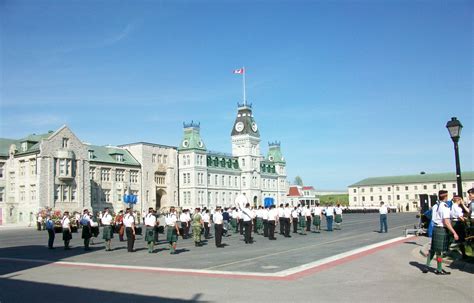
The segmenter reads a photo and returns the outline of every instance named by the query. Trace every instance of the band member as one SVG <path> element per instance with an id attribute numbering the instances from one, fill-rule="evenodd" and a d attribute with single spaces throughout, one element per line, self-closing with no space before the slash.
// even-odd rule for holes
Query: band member
<path id="1" fill-rule="evenodd" d="M 103 227 L 103 234 L 102 238 L 104 239 L 105 243 L 105 250 L 108 251 L 112 251 L 111 244 L 111 240 L 113 237 L 113 231 L 111 223 L 112 223 L 112 217 L 109 212 L 109 208 L 105 207 L 104 210 L 101 220 L 101 223 Z"/>
<path id="2" fill-rule="evenodd" d="M 239 219 L 238 215 L 239 215 L 237 210 L 234 206 L 234 208 L 232 208 L 231 219 L 231 226 L 233 230 L 237 233 L 239 232 Z"/>
<path id="3" fill-rule="evenodd" d="M 283 204 L 280 204 L 279 208 L 277 208 L 280 228 L 280 235 L 284 235 L 285 221 L 284 213 L 284 209 Z"/>
<path id="4" fill-rule="evenodd" d="M 136 236 L 135 229 L 135 218 L 133 215 L 132 209 L 127 207 L 125 216 L 123 218 L 123 224 L 125 227 L 125 233 L 127 237 L 127 250 L 128 252 L 132 252 L 135 250 L 133 250 L 135 239 L 135 234 Z"/>
<path id="5" fill-rule="evenodd" d="M 268 237 L 269 233 L 269 227 L 268 223 L 269 215 L 269 211 L 268 207 L 265 207 L 262 211 L 263 229 L 263 235 L 264 237 Z"/>
<path id="6" fill-rule="evenodd" d="M 269 240 L 276 240 L 275 236 L 274 235 L 276 224 L 278 221 L 279 220 L 278 215 L 278 209 L 277 211 L 274 205 L 271 205 L 270 208 L 268 215 L 268 222 L 269 232 L 268 236 Z"/>
<path id="7" fill-rule="evenodd" d="M 37 218 L 37 230 L 40 231 L 42 230 L 43 220 L 42 214 L 40 213 L 38 213 Z"/>
<path id="8" fill-rule="evenodd" d="M 208 209 L 207 208 L 204 212 L 203 210 L 202 219 L 204 226 L 204 235 L 205 239 L 209 239 L 210 235 L 210 213 Z"/>
<path id="9" fill-rule="evenodd" d="M 155 215 L 155 212 L 153 208 L 149 208 L 148 214 L 145 216 L 144 220 L 146 228 L 145 235 L 145 240 L 147 243 L 148 249 L 148 253 L 153 253 L 154 249 L 156 234 L 157 230 L 156 232 L 157 219 Z"/>
<path id="10" fill-rule="evenodd" d="M 256 219 L 255 223 L 256 223 L 255 233 L 259 234 L 263 227 L 263 213 L 264 211 L 263 206 L 259 206 L 258 210 L 256 212 Z"/>
<path id="11" fill-rule="evenodd" d="M 306 230 L 307 232 L 311 232 L 311 221 L 312 217 L 311 214 L 310 207 L 308 204 L 304 210 L 303 209 L 306 225 Z"/>
<path id="12" fill-rule="evenodd" d="M 120 210 L 116 217 L 115 218 L 115 225 L 116 231 L 119 235 L 119 241 L 122 242 L 124 241 L 124 234 L 123 215 L 123 210 Z"/>
<path id="13" fill-rule="evenodd" d="M 386 233 L 388 232 L 387 221 L 388 208 L 385 206 L 383 201 L 381 202 L 380 203 L 379 213 L 380 215 L 380 233 L 384 232 Z"/>
<path id="14" fill-rule="evenodd" d="M 313 209 L 312 211 L 313 213 L 313 224 L 315 227 L 315 231 L 319 233 L 321 229 L 322 210 L 319 203 L 316 203 L 316 205 Z"/>
<path id="15" fill-rule="evenodd" d="M 198 247 L 202 246 L 201 241 L 201 236 L 203 224 L 202 216 L 200 212 L 200 208 L 195 208 L 191 223 L 193 236 L 194 242 L 196 247 Z"/>
<path id="16" fill-rule="evenodd" d="M 181 228 L 182 234 L 181 234 L 183 239 L 187 239 L 188 237 L 188 232 L 189 228 L 190 220 L 188 220 L 188 216 L 187 214 L 188 210 L 186 209 L 184 209 L 180 215 Z"/>
<path id="17" fill-rule="evenodd" d="M 459 239 L 456 243 L 458 243 L 463 259 L 466 259 L 467 257 L 464 243 L 466 235 L 466 219 L 464 216 L 463 210 L 466 210 L 466 214 L 468 209 L 464 206 L 462 198 L 459 196 L 454 196 L 452 205 L 451 210 L 451 216 L 452 224 L 454 229 L 458 235 Z"/>
<path id="18" fill-rule="evenodd" d="M 297 233 L 298 231 L 298 216 L 299 216 L 297 207 L 294 207 L 294 208 L 291 213 L 292 219 L 293 229 L 293 233 Z"/>
<path id="19" fill-rule="evenodd" d="M 222 211 L 220 207 L 218 206 L 213 216 L 214 227 L 215 231 L 215 241 L 216 247 L 221 248 L 225 247 L 223 246 L 221 242 L 222 242 L 223 226 L 223 220 Z"/>
<path id="20" fill-rule="evenodd" d="M 165 216 L 165 223 L 167 227 L 167 241 L 169 242 L 170 254 L 175 254 L 176 252 L 176 246 L 178 238 L 180 234 L 179 227 L 177 223 L 177 219 L 175 207 L 171 207 L 170 209 L 170 213 Z"/>
<path id="21" fill-rule="evenodd" d="M 443 255 L 448 251 L 449 245 L 449 233 L 453 234 L 455 241 L 459 240 L 458 235 L 452 226 L 450 220 L 450 210 L 446 203 L 448 194 L 447 190 L 440 190 L 438 194 L 439 200 L 432 208 L 432 220 L 435 226 L 433 232 L 431 248 L 427 257 L 426 266 L 422 271 L 427 274 L 431 261 L 436 253 L 437 259 L 437 269 L 435 270 L 435 274 L 440 275 L 446 275 L 451 273 L 442 269 Z"/>
<path id="22" fill-rule="evenodd" d="M 65 250 L 69 250 L 70 248 L 69 243 L 72 238 L 71 225 L 71 223 L 69 217 L 69 212 L 67 211 L 65 211 L 63 217 L 61 221 L 62 231 L 63 235 L 64 247 Z"/>
<path id="23" fill-rule="evenodd" d="M 287 237 L 291 237 L 290 233 L 291 219 L 291 213 L 292 211 L 290 207 L 288 202 L 283 209 L 284 219 L 283 221 L 285 225 L 284 228 L 284 236 Z"/>
<path id="24" fill-rule="evenodd" d="M 89 212 L 86 208 L 83 212 L 83 214 L 80 222 L 82 226 L 82 239 L 84 239 L 84 250 L 90 250 L 89 243 L 90 245 L 90 240 L 92 236 L 91 225 L 91 219 L 89 215 Z"/>
<path id="25" fill-rule="evenodd" d="M 242 209 L 243 224 L 244 230 L 244 235 L 245 243 L 248 244 L 252 244 L 251 233 L 252 216 L 252 212 L 250 209 L 250 203 L 247 203 L 244 209 Z"/>
<path id="26" fill-rule="evenodd" d="M 238 224 L 239 228 L 238 226 L 240 233 L 240 235 L 244 235 L 244 225 L 243 225 L 244 223 L 242 210 L 240 208 L 238 209 L 237 210 Z"/>
<path id="27" fill-rule="evenodd" d="M 327 225 L 327 231 L 333 231 L 333 224 L 334 212 L 334 208 L 331 203 L 325 209 L 325 213 Z"/>
<path id="28" fill-rule="evenodd" d="M 54 227 L 54 223 L 51 217 L 51 216 L 48 215 L 46 219 L 46 229 L 48 232 L 48 248 L 50 249 L 54 249 L 53 244 L 54 244 L 55 234 Z"/>
<path id="29" fill-rule="evenodd" d="M 335 208 L 335 221 L 337 229 L 341 230 L 342 228 L 342 216 L 343 210 L 340 204 L 338 203 Z"/>
<path id="30" fill-rule="evenodd" d="M 226 236 L 224 237 L 230 236 L 229 229 L 230 215 L 228 209 L 229 208 L 225 208 L 223 214 L 222 212 L 223 220 L 223 236 Z"/>

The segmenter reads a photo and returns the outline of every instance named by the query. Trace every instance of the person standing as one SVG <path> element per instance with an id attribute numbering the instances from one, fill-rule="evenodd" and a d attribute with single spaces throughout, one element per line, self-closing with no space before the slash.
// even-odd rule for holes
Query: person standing
<path id="1" fill-rule="evenodd" d="M 104 239 L 105 243 L 105 251 L 112 251 L 111 244 L 111 240 L 113 237 L 112 219 L 113 219 L 109 212 L 109 208 L 107 206 L 105 209 L 104 207 L 104 212 L 101 219 L 101 223 L 103 227 L 103 234 L 102 238 Z"/>
<path id="2" fill-rule="evenodd" d="M 239 231 L 239 221 L 237 209 L 235 207 L 232 209 L 231 218 L 231 226 L 235 233 L 238 233 Z"/>
<path id="3" fill-rule="evenodd" d="M 69 212 L 67 211 L 65 211 L 63 217 L 61 221 L 62 230 L 64 245 L 64 249 L 66 250 L 70 250 L 70 247 L 69 245 L 71 238 L 72 240 L 71 223 L 69 217 Z"/>
<path id="4" fill-rule="evenodd" d="M 244 239 L 246 244 L 252 244 L 251 233 L 252 217 L 252 213 L 250 209 L 250 203 L 247 203 L 244 209 L 242 209 L 242 215 L 244 231 Z"/>
<path id="5" fill-rule="evenodd" d="M 178 227 L 176 212 L 175 207 L 171 206 L 173 207 L 170 207 L 170 212 L 165 217 L 165 223 L 167 227 L 167 242 L 169 242 L 170 254 L 176 254 L 176 249 L 178 237 L 180 235 L 179 226 Z"/>
<path id="6" fill-rule="evenodd" d="M 290 235 L 291 217 L 291 208 L 289 207 L 289 203 L 287 203 L 283 209 L 284 221 L 285 226 L 284 227 L 284 236 L 288 238 L 292 236 Z"/>
<path id="7" fill-rule="evenodd" d="M 334 212 L 334 208 L 331 203 L 326 207 L 325 211 L 327 226 L 327 231 L 333 231 L 333 224 Z"/>
<path id="8" fill-rule="evenodd" d="M 115 218 L 115 227 L 119 235 L 119 241 L 122 242 L 124 241 L 124 231 L 125 229 L 123 223 L 123 210 L 120 210 L 116 217 Z"/>
<path id="9" fill-rule="evenodd" d="M 204 225 L 204 237 L 205 239 L 209 239 L 210 235 L 210 214 L 208 209 L 207 209 L 203 212 L 202 217 L 202 221 Z"/>
<path id="10" fill-rule="evenodd" d="M 84 241 L 84 250 L 89 251 L 87 250 L 90 250 L 89 244 L 90 246 L 90 240 L 92 236 L 91 225 L 91 219 L 89 215 L 89 213 L 87 209 L 83 210 L 83 214 L 80 222 L 82 227 L 82 238 Z"/>
<path id="11" fill-rule="evenodd" d="M 54 227 L 54 223 L 51 217 L 51 216 L 48 215 L 46 219 L 46 224 L 45 222 L 47 233 L 48 231 L 48 249 L 54 249 L 53 244 L 54 244 L 55 234 Z"/>
<path id="12" fill-rule="evenodd" d="M 457 233 L 459 238 L 456 242 L 459 246 L 463 259 L 466 259 L 467 257 L 464 244 L 466 235 L 465 224 L 466 219 L 464 218 L 463 207 L 463 202 L 461 196 L 454 196 L 452 205 L 451 210 L 451 217 L 453 228 Z"/>
<path id="13" fill-rule="evenodd" d="M 202 216 L 200 212 L 200 208 L 195 208 L 191 223 L 193 236 L 194 242 L 196 247 L 198 247 L 202 246 L 201 241 L 201 235 L 203 224 Z"/>
<path id="14" fill-rule="evenodd" d="M 379 213 L 380 215 L 380 233 L 384 232 L 387 233 L 388 229 L 387 224 L 387 220 L 388 208 L 385 206 L 383 201 L 381 202 L 380 203 Z"/>
<path id="15" fill-rule="evenodd" d="M 182 239 L 187 239 L 188 237 L 188 232 L 189 228 L 190 220 L 188 220 L 188 216 L 187 214 L 188 210 L 187 209 L 183 209 L 182 213 L 180 214 L 180 218 L 182 234 L 181 233 Z"/>
<path id="16" fill-rule="evenodd" d="M 468 207 L 469 211 L 468 213 L 468 217 L 470 220 L 470 226 L 471 228 L 474 227 L 474 188 L 472 188 L 467 191 L 468 193 L 469 202 Z"/>
<path id="17" fill-rule="evenodd" d="M 313 225 L 315 226 L 315 230 L 318 234 L 321 230 L 322 210 L 319 203 L 316 203 L 316 207 L 313 208 Z"/>
<path id="18" fill-rule="evenodd" d="M 135 218 L 133 215 L 132 209 L 127 207 L 125 216 L 123 218 L 123 223 L 125 227 L 125 233 L 127 237 L 127 251 L 130 252 L 134 252 L 133 248 L 134 246 L 136 232 L 135 234 Z"/>
<path id="19" fill-rule="evenodd" d="M 265 207 L 262 211 L 263 230 L 263 235 L 264 237 L 268 237 L 269 235 L 269 227 L 268 223 L 269 215 L 269 211 L 268 207 Z"/>
<path id="20" fill-rule="evenodd" d="M 453 234 L 455 241 L 459 240 L 458 235 L 452 226 L 450 220 L 450 210 L 446 203 L 448 194 L 447 190 L 440 190 L 438 194 L 439 199 L 438 203 L 433 206 L 432 211 L 432 219 L 435 225 L 432 238 L 431 247 L 427 257 L 426 266 L 422 271 L 427 274 L 431 261 L 436 253 L 437 268 L 434 274 L 441 275 L 447 275 L 451 273 L 442 269 L 442 263 L 444 254 L 449 250 L 449 233 Z"/>
<path id="21" fill-rule="evenodd" d="M 293 229 L 293 233 L 297 233 L 298 231 L 298 216 L 299 216 L 297 207 L 294 207 L 291 214 L 292 218 Z"/>
<path id="22" fill-rule="evenodd" d="M 230 236 L 229 229 L 230 213 L 229 215 L 228 208 L 225 208 L 223 214 L 222 212 L 223 220 L 223 236 L 228 237 L 226 236 Z"/>
<path id="23" fill-rule="evenodd" d="M 222 248 L 225 246 L 223 245 L 222 245 L 223 225 L 223 217 L 221 207 L 218 206 L 213 216 L 213 220 L 215 232 L 215 244 L 217 248 Z"/>
<path id="24" fill-rule="evenodd" d="M 275 236 L 274 236 L 276 224 L 276 221 L 277 223 L 279 219 L 278 216 L 278 210 L 276 210 L 275 205 L 271 205 L 268 214 L 268 227 L 269 231 L 268 232 L 268 236 L 269 240 L 276 240 Z"/>
<path id="25" fill-rule="evenodd" d="M 42 230 L 43 220 L 42 214 L 40 213 L 38 213 L 37 218 L 37 230 L 40 231 Z"/>
<path id="26" fill-rule="evenodd" d="M 244 223 L 242 210 L 240 208 L 237 210 L 238 222 L 240 235 L 244 235 Z"/>
<path id="27" fill-rule="evenodd" d="M 264 212 L 263 206 L 259 206 L 258 210 L 256 212 L 256 229 L 255 233 L 259 235 L 263 227 L 263 210 Z"/>
<path id="28" fill-rule="evenodd" d="M 145 232 L 145 240 L 147 243 L 148 253 L 153 253 L 154 249 L 156 234 L 156 227 L 157 219 L 153 208 L 149 208 L 148 212 L 149 213 L 144 216 L 144 221 L 146 229 Z"/>
<path id="29" fill-rule="evenodd" d="M 284 209 L 283 204 L 280 204 L 279 208 L 277 209 L 278 213 L 279 222 L 280 226 L 279 227 L 280 231 L 280 235 L 284 235 L 285 221 L 284 213 Z"/>
<path id="30" fill-rule="evenodd" d="M 312 220 L 310 206 L 308 205 L 307 204 L 305 209 L 303 210 L 306 223 L 306 230 L 307 232 L 311 232 L 311 218 Z"/>
<path id="31" fill-rule="evenodd" d="M 343 210 L 340 204 L 338 203 L 335 208 L 335 221 L 337 229 L 341 230 L 342 228 L 342 216 Z"/>

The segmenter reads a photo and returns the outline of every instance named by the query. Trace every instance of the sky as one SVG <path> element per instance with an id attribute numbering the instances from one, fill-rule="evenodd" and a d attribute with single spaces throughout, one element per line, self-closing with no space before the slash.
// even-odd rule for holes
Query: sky
<path id="1" fill-rule="evenodd" d="M 183 122 L 200 121 L 202 139 L 210 150 L 231 153 L 230 135 L 237 112 L 237 103 L 242 101 L 242 77 L 231 72 L 245 65 L 248 102 L 252 103 L 254 116 L 261 132 L 261 152 L 266 155 L 269 141 L 279 141 L 287 164 L 288 181 L 300 175 L 305 185 L 311 185 L 318 189 L 346 190 L 347 186 L 368 177 L 447 172 L 455 170 L 453 144 L 445 126 L 450 117 L 457 117 L 464 126 L 460 141 L 461 166 L 464 171 L 473 171 L 474 124 L 473 99 L 473 19 L 474 5 L 472 1 L 269 1 L 44 1 L 0 0 L 0 138 L 19 138 L 58 129 L 66 123 L 83 142 L 99 145 L 117 145 L 141 141 L 177 146 L 183 136 Z"/>

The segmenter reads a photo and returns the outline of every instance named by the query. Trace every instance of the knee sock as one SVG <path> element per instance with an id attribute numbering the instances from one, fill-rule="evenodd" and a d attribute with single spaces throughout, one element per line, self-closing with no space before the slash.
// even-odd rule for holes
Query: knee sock
<path id="1" fill-rule="evenodd" d="M 437 269 L 438 271 L 442 271 L 442 257 L 437 257 Z"/>
<path id="2" fill-rule="evenodd" d="M 433 258 L 435 254 L 435 253 L 430 250 L 427 255 L 427 259 L 426 264 L 428 266 L 430 266 L 431 261 Z"/>

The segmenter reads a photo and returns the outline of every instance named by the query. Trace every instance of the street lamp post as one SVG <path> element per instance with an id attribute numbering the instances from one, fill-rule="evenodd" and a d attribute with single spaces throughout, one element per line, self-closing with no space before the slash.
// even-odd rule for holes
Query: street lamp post
<path id="1" fill-rule="evenodd" d="M 456 117 L 452 117 L 450 121 L 447 122 L 446 126 L 450 134 L 452 140 L 454 144 L 455 155 L 456 169 L 456 178 L 458 191 L 458 195 L 463 198 L 462 181 L 461 176 L 461 172 L 459 156 L 459 152 L 458 143 L 460 136 L 461 131 L 463 127 L 461 123 Z"/>

